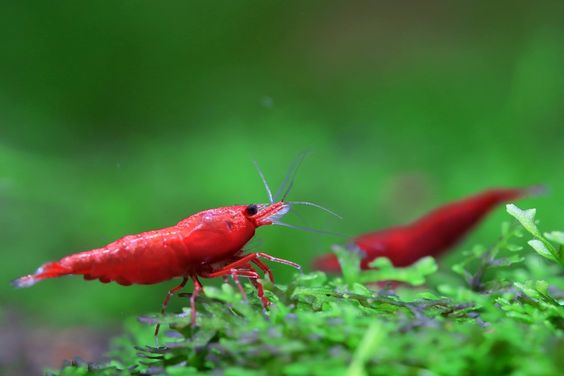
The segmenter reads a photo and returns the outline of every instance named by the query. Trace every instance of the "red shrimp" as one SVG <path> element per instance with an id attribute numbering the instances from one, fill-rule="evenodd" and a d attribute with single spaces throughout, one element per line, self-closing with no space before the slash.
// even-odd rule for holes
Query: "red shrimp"
<path id="1" fill-rule="evenodd" d="M 470 197 L 440 207 L 422 217 L 409 225 L 396 227 L 360 235 L 354 239 L 350 246 L 355 249 L 359 249 L 363 255 L 361 262 L 361 269 L 369 269 L 369 264 L 377 257 L 388 257 L 394 266 L 401 267 L 407 266 L 426 256 L 439 256 L 456 244 L 493 209 L 501 203 L 520 198 L 527 195 L 540 192 L 543 188 L 537 187 L 521 189 L 491 189 Z M 326 254 L 314 260 L 314 268 L 329 272 L 339 272 L 341 268 L 335 254 Z"/>
<path id="2" fill-rule="evenodd" d="M 273 277 L 269 268 L 260 258 L 284 264 L 300 269 L 298 264 L 260 252 L 243 255 L 243 246 L 253 238 L 258 227 L 275 224 L 293 227 L 278 220 L 290 210 L 291 205 L 306 205 L 324 208 L 309 202 L 284 202 L 292 186 L 297 166 L 287 176 L 279 191 L 287 184 L 283 198 L 276 203 L 260 169 L 259 173 L 267 190 L 270 199 L 268 204 L 237 205 L 207 210 L 191 215 L 173 226 L 157 230 L 126 236 L 103 247 L 70 255 L 55 262 L 49 262 L 39 267 L 34 274 L 21 277 L 11 283 L 16 287 L 29 287 L 42 280 L 69 275 L 81 275 L 87 280 L 97 279 L 104 283 L 115 282 L 122 285 L 141 284 L 154 284 L 178 277 L 182 278 L 182 282 L 168 291 L 160 312 L 164 314 L 168 302 L 173 295 L 183 288 L 190 278 L 195 285 L 191 299 L 191 314 L 192 324 L 196 322 L 196 298 L 203 289 L 198 277 L 208 278 L 231 276 L 244 294 L 237 277 L 248 277 L 257 290 L 265 309 L 269 304 L 259 280 L 260 276 L 252 265 L 259 267 L 272 281 Z M 155 331 L 155 337 L 159 329 L 158 324 Z"/>

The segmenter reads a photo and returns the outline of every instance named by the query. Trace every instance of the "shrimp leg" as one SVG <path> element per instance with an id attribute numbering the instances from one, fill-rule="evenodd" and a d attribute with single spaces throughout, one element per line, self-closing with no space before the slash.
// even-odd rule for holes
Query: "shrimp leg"
<path id="1" fill-rule="evenodd" d="M 258 266 L 264 271 L 271 277 L 271 273 L 266 272 L 270 269 L 258 258 L 263 258 L 272 262 L 275 262 L 287 265 L 295 268 L 301 271 L 301 266 L 298 264 L 284 259 L 278 258 L 262 252 L 255 252 L 257 253 L 252 253 L 237 259 L 237 260 L 223 267 L 218 270 L 227 270 L 236 269 L 243 266 L 243 267 L 250 262 L 254 262 Z M 220 275 L 225 275 L 224 273 Z"/>
<path id="2" fill-rule="evenodd" d="M 237 287 L 241 294 L 243 299 L 245 302 L 248 301 L 248 298 L 246 293 L 237 275 L 234 274 L 230 276 Z M 225 275 L 223 276 L 224 284 L 229 284 L 229 275 Z"/>
<path id="3" fill-rule="evenodd" d="M 243 299 L 243 301 L 247 302 L 248 300 L 247 294 L 246 293 L 239 279 L 237 274 L 231 274 L 231 277 L 239 290 Z M 225 278 L 228 278 L 226 275 Z"/>
<path id="4" fill-rule="evenodd" d="M 263 311 L 266 315 L 266 310 L 271 303 L 266 297 L 264 293 L 264 288 L 261 282 L 257 279 L 250 279 L 251 282 L 257 290 L 257 294 L 259 298 L 261 301 L 263 307 Z"/>
<path id="5" fill-rule="evenodd" d="M 259 280 L 260 276 L 254 270 L 251 265 L 247 264 L 243 266 L 251 270 L 243 269 L 245 270 L 237 269 L 233 269 L 229 271 L 232 276 L 239 275 L 248 277 L 253 285 L 257 290 L 257 294 L 263 306 L 263 310 L 266 312 L 266 308 L 270 305 L 270 301 L 266 297 L 264 293 L 264 288 L 262 284 Z"/>
<path id="6" fill-rule="evenodd" d="M 253 285 L 257 290 L 257 293 L 262 303 L 264 311 L 270 305 L 270 301 L 265 297 L 264 292 L 264 288 L 261 282 L 257 279 L 249 279 Z M 274 283 L 274 279 L 273 274 L 270 268 L 263 262 L 258 258 L 256 259 L 252 259 L 251 262 L 261 269 L 268 277 L 271 282 Z M 252 266 L 249 263 L 244 266 L 249 269 L 253 270 Z"/>
<path id="7" fill-rule="evenodd" d="M 191 308 L 191 320 L 192 326 L 195 326 L 196 322 L 196 299 L 199 294 L 203 289 L 203 287 L 201 283 L 198 279 L 197 275 L 191 275 L 194 285 L 194 289 L 192 294 L 190 298 Z"/>
<path id="8" fill-rule="evenodd" d="M 215 272 L 202 275 L 208 278 L 228 275 L 232 275 L 236 272 L 239 275 L 244 276 L 238 268 L 250 268 L 249 262 L 251 262 L 258 266 L 269 278 L 272 282 L 274 279 L 272 273 L 269 267 L 259 259 L 263 258 L 273 262 L 276 262 L 291 266 L 297 269 L 302 270 L 300 265 L 284 259 L 274 257 L 265 253 L 259 252 L 249 254 L 238 259 L 220 269 Z M 268 307 L 270 301 L 265 297 L 263 285 L 258 281 L 258 277 L 253 277 L 246 275 L 251 279 L 251 283 L 256 287 L 259 298 L 260 298 L 264 308 Z"/>
<path id="9" fill-rule="evenodd" d="M 270 268 L 264 263 L 259 259 L 257 258 L 250 261 L 252 262 L 260 268 L 268 277 L 271 282 L 274 283 L 274 277 L 272 272 Z"/>
<path id="10" fill-rule="evenodd" d="M 188 277 L 183 277 L 183 278 L 182 282 L 178 285 L 170 289 L 167 294 L 162 304 L 161 313 L 161 315 L 164 315 L 168 304 L 171 297 L 177 292 L 183 288 L 184 288 L 188 280 Z M 155 329 L 154 336 L 157 337 L 159 332 L 160 327 L 160 323 L 157 323 Z"/>
<path id="11" fill-rule="evenodd" d="M 264 289 L 262 284 L 257 280 L 261 277 L 257 272 L 253 271 L 250 265 L 248 263 L 240 265 L 239 260 L 235 262 L 215 272 L 202 274 L 201 275 L 206 278 L 213 278 L 221 276 L 229 275 L 235 278 L 241 276 L 248 277 L 257 290 L 257 293 L 261 301 L 264 308 L 268 307 L 270 305 L 270 301 L 266 297 L 264 294 Z M 239 267 L 240 266 L 251 269 L 252 270 L 246 269 L 229 268 L 229 266 L 237 263 Z"/>
<path id="12" fill-rule="evenodd" d="M 250 278 L 250 281 L 257 290 L 257 294 L 263 306 L 264 311 L 270 304 L 270 301 L 265 297 L 264 292 L 264 288 L 262 284 L 258 278 Z M 263 263 L 259 260 L 252 260 L 253 263 L 258 261 L 257 265 L 261 264 L 259 267 L 264 272 L 269 275 L 269 279 L 271 279 L 272 273 L 270 269 Z M 251 271 L 255 271 L 249 263 L 243 266 Z M 232 274 L 232 277 L 236 276 Z M 241 270 L 240 268 L 236 270 Z"/>

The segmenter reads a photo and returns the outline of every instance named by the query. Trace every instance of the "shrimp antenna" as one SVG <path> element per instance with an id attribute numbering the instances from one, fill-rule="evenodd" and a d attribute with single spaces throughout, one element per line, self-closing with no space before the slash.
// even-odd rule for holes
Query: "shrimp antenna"
<path id="1" fill-rule="evenodd" d="M 320 209 L 340 219 L 342 219 L 342 217 L 336 213 L 327 208 L 315 203 L 306 201 L 292 201 L 287 203 L 294 205 L 302 205 L 315 207 Z"/>
<path id="2" fill-rule="evenodd" d="M 258 162 L 254 161 L 253 162 L 257 170 L 264 185 L 268 195 L 269 199 L 269 203 L 272 204 L 274 203 L 272 192 L 262 171 L 259 166 Z"/>
<path id="3" fill-rule="evenodd" d="M 307 227 L 299 226 L 294 225 L 278 221 L 275 221 L 271 224 L 281 226 L 302 231 L 314 233 L 339 237 L 344 238 L 351 238 L 345 234 L 322 230 Z"/>
<path id="4" fill-rule="evenodd" d="M 292 189 L 297 171 L 301 164 L 305 158 L 310 152 L 302 152 L 293 162 L 290 167 L 282 183 L 278 189 L 274 197 L 275 200 L 278 201 L 278 198 L 284 189 L 285 190 L 283 195 L 280 201 L 284 201 L 284 200 Z"/>

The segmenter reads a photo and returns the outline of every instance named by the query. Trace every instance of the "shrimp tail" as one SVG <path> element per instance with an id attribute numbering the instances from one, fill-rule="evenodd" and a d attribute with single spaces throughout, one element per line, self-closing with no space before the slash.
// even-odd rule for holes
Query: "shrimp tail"
<path id="1" fill-rule="evenodd" d="M 533 197 L 542 196 L 547 194 L 550 193 L 550 188 L 545 185 L 541 184 L 538 184 L 524 189 L 524 195 L 527 196 Z"/>
<path id="2" fill-rule="evenodd" d="M 21 277 L 11 282 L 12 286 L 17 288 L 21 288 L 30 287 L 39 282 L 45 279 L 59 277 L 64 275 L 71 274 L 71 271 L 64 267 L 58 262 L 48 262 L 37 269 L 37 270 L 34 274 Z"/>

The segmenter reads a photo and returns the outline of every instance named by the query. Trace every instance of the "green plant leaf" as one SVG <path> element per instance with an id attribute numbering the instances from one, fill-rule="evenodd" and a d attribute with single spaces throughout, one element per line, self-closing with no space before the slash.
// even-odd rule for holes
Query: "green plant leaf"
<path id="1" fill-rule="evenodd" d="M 549 240 L 561 245 L 564 245 L 564 232 L 560 231 L 551 231 L 553 232 L 544 233 L 544 237 L 548 239 Z"/>
<path id="2" fill-rule="evenodd" d="M 545 243 L 540 240 L 536 239 L 528 240 L 528 244 L 540 255 L 544 257 L 553 261 L 558 261 L 555 257 L 546 246 Z"/>
<path id="3" fill-rule="evenodd" d="M 350 366 L 346 374 L 348 376 L 363 376 L 367 375 L 367 371 L 365 369 L 365 364 L 370 357 L 375 354 L 378 348 L 382 343 L 385 337 L 386 332 L 382 324 L 378 321 L 374 321 L 370 325 L 367 330 L 355 352 Z"/>
<path id="4" fill-rule="evenodd" d="M 527 242 L 538 254 L 559 264 L 564 267 L 564 255 L 562 251 L 562 242 L 564 242 L 564 233 L 557 231 L 550 233 L 545 233 L 546 238 L 542 236 L 535 223 L 535 219 L 536 209 L 523 210 L 512 204 L 507 204 L 507 212 L 518 220 L 525 229 L 536 238 Z M 560 244 L 559 250 L 552 245 L 548 239 L 552 240 Z"/>
<path id="5" fill-rule="evenodd" d="M 508 213 L 518 220 L 525 229 L 536 237 L 540 237 L 540 233 L 535 223 L 536 209 L 523 210 L 519 208 L 513 204 L 507 204 L 506 209 Z"/>
<path id="6" fill-rule="evenodd" d="M 433 257 L 428 256 L 419 260 L 411 266 L 405 267 L 394 267 L 390 260 L 384 257 L 378 258 L 371 262 L 369 266 L 375 270 L 369 270 L 361 272 L 361 281 L 365 283 L 370 282 L 395 281 L 408 283 L 416 286 L 424 284 L 426 277 L 436 272 L 438 268 L 436 263 Z"/>
<path id="7" fill-rule="evenodd" d="M 349 250 L 339 245 L 334 245 L 332 248 L 338 259 L 345 282 L 349 284 L 352 284 L 358 281 L 358 276 L 360 272 L 360 256 L 357 252 Z"/>

